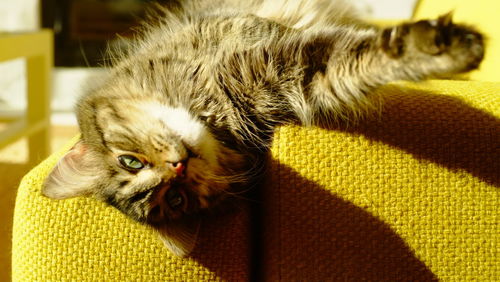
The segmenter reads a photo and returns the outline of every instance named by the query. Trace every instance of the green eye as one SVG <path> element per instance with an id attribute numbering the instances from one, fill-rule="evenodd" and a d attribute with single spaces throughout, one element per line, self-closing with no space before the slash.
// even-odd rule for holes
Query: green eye
<path id="1" fill-rule="evenodd" d="M 119 162 L 125 167 L 131 169 L 141 169 L 145 166 L 144 165 L 140 160 L 133 156 L 129 155 L 122 155 L 118 157 Z"/>

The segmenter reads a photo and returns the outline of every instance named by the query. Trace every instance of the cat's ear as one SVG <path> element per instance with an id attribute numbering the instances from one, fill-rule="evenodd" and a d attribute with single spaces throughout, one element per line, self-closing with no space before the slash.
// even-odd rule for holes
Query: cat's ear
<path id="1" fill-rule="evenodd" d="M 93 186 L 99 178 L 99 170 L 95 162 L 97 160 L 88 149 L 88 147 L 82 141 L 78 141 L 59 161 L 55 166 L 46 179 L 41 190 L 43 195 L 55 199 L 63 199 L 91 194 Z"/>
<path id="2" fill-rule="evenodd" d="M 168 226 L 163 227 L 158 230 L 159 232 L 160 238 L 167 248 L 175 255 L 181 257 L 185 257 L 189 255 L 195 247 L 201 223 L 200 219 L 191 218 L 177 222 L 172 222 L 168 223 Z"/>

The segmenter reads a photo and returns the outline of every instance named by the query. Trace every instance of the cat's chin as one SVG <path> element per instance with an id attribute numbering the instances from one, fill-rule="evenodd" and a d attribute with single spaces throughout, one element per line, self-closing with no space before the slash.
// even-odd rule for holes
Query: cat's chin
<path id="1" fill-rule="evenodd" d="M 161 226 L 164 224 L 181 219 L 187 216 L 191 216 L 199 211 L 200 205 L 199 196 L 194 192 L 197 188 L 189 187 L 184 184 L 176 184 L 169 187 L 161 187 L 155 191 L 149 200 L 149 205 L 145 208 L 148 209 L 146 222 L 151 225 L 156 226 Z"/>

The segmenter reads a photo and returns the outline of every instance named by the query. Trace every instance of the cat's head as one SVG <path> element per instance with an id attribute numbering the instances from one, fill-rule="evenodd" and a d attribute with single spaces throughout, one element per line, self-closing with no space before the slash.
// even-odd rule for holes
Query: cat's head
<path id="1" fill-rule="evenodd" d="M 58 163 L 47 178 L 42 191 L 45 196 L 56 199 L 62 199 L 80 196 L 92 196 L 114 206 L 133 219 L 151 226 L 158 230 L 167 247 L 176 254 L 181 256 L 189 253 L 194 246 L 199 222 L 197 214 L 212 207 L 223 198 L 232 183 L 239 181 L 236 176 L 243 170 L 243 157 L 236 152 L 222 145 L 212 134 L 203 121 L 188 109 L 169 106 L 159 100 L 130 95 L 113 95 L 109 93 L 97 94 L 83 97 L 77 106 L 77 114 L 82 135 L 81 139 Z"/>

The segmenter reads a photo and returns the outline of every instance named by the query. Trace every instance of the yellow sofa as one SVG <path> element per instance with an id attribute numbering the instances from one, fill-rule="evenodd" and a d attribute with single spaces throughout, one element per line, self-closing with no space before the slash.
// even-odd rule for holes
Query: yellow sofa
<path id="1" fill-rule="evenodd" d="M 217 280 L 238 281 L 253 280 L 282 281 L 380 280 L 387 281 L 429 280 L 462 281 L 494 281 L 500 278 L 499 237 L 500 137 L 500 82 L 496 82 L 499 70 L 498 55 L 492 49 L 500 50 L 493 36 L 495 30 L 493 14 L 469 17 L 467 12 L 478 11 L 471 1 L 439 1 L 443 7 L 430 9 L 428 4 L 420 3 L 415 16 L 421 17 L 455 8 L 456 17 L 478 24 L 492 37 L 483 69 L 470 75 L 474 81 L 429 81 L 421 83 L 400 83 L 388 85 L 378 90 L 385 96 L 386 104 L 379 118 L 364 121 L 357 125 L 345 128 L 314 128 L 282 127 L 276 134 L 269 162 L 269 172 L 262 189 L 262 202 L 255 208 L 243 205 L 235 211 L 204 223 L 198 246 L 191 257 L 183 259 L 174 257 L 165 249 L 151 230 L 130 220 L 113 208 L 91 199 L 81 198 L 59 201 L 44 198 L 40 193 L 41 183 L 66 148 L 44 161 L 24 178 L 19 188 L 14 219 L 12 269 L 13 281 L 196 281 Z M 499 7 L 493 0 L 478 1 Z"/>

